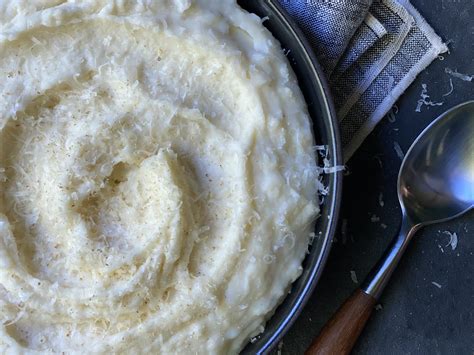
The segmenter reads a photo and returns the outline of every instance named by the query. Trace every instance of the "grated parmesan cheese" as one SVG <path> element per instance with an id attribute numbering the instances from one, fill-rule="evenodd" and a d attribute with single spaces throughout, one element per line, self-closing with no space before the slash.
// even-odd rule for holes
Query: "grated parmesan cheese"
<path id="1" fill-rule="evenodd" d="M 455 250 L 457 248 L 458 242 L 458 237 L 456 232 L 452 233 L 448 231 L 444 231 L 443 233 L 448 235 L 450 239 L 448 243 L 448 244 L 445 245 L 445 247 L 450 246 L 452 250 Z"/>
<path id="2" fill-rule="evenodd" d="M 430 106 L 432 107 L 437 106 L 441 106 L 445 103 L 443 102 L 435 102 L 431 100 L 430 99 L 430 95 L 428 95 L 428 93 L 427 84 L 423 83 L 422 86 L 422 90 L 420 94 L 420 98 L 417 103 L 417 106 L 415 110 L 417 112 L 421 112 L 422 107 L 425 106 Z"/>
<path id="3" fill-rule="evenodd" d="M 384 207 L 385 203 L 384 200 L 383 192 L 380 192 L 379 195 L 378 201 L 380 206 L 383 207 Z"/>
<path id="4" fill-rule="evenodd" d="M 399 159 L 403 161 L 405 155 L 399 143 L 398 142 L 394 142 L 394 149 L 396 153 L 399 158 Z"/>
<path id="5" fill-rule="evenodd" d="M 458 79 L 468 82 L 472 82 L 474 79 L 474 75 L 469 75 L 461 73 L 460 74 L 457 70 L 453 70 L 450 68 L 446 67 L 445 70 L 446 73 L 451 76 Z"/>
<path id="6" fill-rule="evenodd" d="M 442 95 L 444 97 L 446 97 L 450 95 L 454 92 L 454 88 L 452 79 L 449 80 L 450 86 L 450 88 L 448 92 Z"/>
<path id="7" fill-rule="evenodd" d="M 354 270 L 351 270 L 350 273 L 351 279 L 353 283 L 358 284 L 358 281 L 356 273 Z"/>
<path id="8" fill-rule="evenodd" d="M 373 214 L 371 217 L 371 222 L 374 223 L 378 222 L 380 221 L 380 217 L 376 216 L 378 215 Z"/>

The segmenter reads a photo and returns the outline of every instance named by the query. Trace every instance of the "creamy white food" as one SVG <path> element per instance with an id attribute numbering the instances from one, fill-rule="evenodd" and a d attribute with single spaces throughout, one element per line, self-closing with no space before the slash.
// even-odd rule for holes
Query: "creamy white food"
<path id="1" fill-rule="evenodd" d="M 131 353 L 236 353 L 263 327 L 300 273 L 317 212 L 317 173 L 310 122 L 301 92 L 277 41 L 263 26 L 259 18 L 240 9 L 234 1 L 211 0 L 121 1 L 0 0 L 0 352 Z"/>

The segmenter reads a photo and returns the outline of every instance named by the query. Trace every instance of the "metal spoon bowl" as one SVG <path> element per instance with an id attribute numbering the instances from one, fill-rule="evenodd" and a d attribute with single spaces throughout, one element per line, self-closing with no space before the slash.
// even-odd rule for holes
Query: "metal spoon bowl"
<path id="1" fill-rule="evenodd" d="M 398 196 L 402 211 L 402 224 L 399 236 L 395 240 L 378 265 L 369 275 L 361 288 L 364 292 L 378 299 L 403 253 L 408 243 L 419 228 L 431 224 L 443 222 L 458 217 L 474 207 L 474 100 L 455 107 L 441 115 L 426 128 L 418 137 L 408 151 L 402 163 L 398 178 Z"/>
<path id="2" fill-rule="evenodd" d="M 421 227 L 431 224 L 443 222 L 459 216 L 474 208 L 474 100 L 455 107 L 441 115 L 422 132 L 408 151 L 402 163 L 398 179 L 398 195 L 403 215 L 400 232 L 377 265 L 371 272 L 361 288 L 353 294 L 326 325 L 308 350 L 306 354 L 348 354 L 352 348 L 370 315 L 374 306 L 412 238 Z"/>
<path id="3" fill-rule="evenodd" d="M 442 115 L 424 130 L 409 150 L 401 168 L 398 180 L 398 194 L 401 206 L 408 219 L 415 224 L 427 224 L 440 222 L 455 217 L 471 208 L 474 202 L 474 102 L 469 102 L 454 108 Z"/>

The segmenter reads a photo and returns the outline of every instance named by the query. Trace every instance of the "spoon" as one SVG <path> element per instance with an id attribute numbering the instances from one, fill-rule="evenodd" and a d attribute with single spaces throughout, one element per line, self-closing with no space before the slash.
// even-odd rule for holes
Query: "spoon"
<path id="1" fill-rule="evenodd" d="M 398 178 L 398 196 L 403 216 L 399 235 L 394 240 L 382 258 L 359 289 L 345 302 L 323 329 L 306 352 L 307 355 L 320 354 L 348 354 L 359 336 L 384 288 L 411 240 L 417 231 L 424 226 L 449 220 L 459 216 L 474 207 L 474 101 L 469 101 L 453 108 L 441 115 L 420 134 L 408 151 L 402 163 Z"/>

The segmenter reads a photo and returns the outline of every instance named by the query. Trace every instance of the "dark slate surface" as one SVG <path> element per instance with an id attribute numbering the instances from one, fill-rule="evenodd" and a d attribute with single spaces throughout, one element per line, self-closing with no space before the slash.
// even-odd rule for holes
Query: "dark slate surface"
<path id="1" fill-rule="evenodd" d="M 457 104 L 474 98 L 474 82 L 463 81 L 446 74 L 445 67 L 474 76 L 474 0 L 412 0 L 414 5 L 449 45 L 451 53 L 444 56 L 444 60 L 438 60 L 422 73 L 397 103 L 399 110 L 395 117 L 397 122 L 392 123 L 386 118 L 379 124 L 348 164 L 350 174 L 345 179 L 341 222 L 346 219 L 347 229 L 344 238 L 339 231 L 323 276 L 310 301 L 279 347 L 282 354 L 302 354 L 313 338 L 332 314 L 357 286 L 351 278 L 351 270 L 355 272 L 360 283 L 381 255 L 391 239 L 397 233 L 400 220 L 400 212 L 396 195 L 396 183 L 398 170 L 401 162 L 394 149 L 394 142 L 398 142 L 405 153 L 420 132 L 441 113 Z M 356 354 L 474 354 L 474 212 L 455 221 L 430 227 L 419 233 L 399 266 L 381 300 L 382 310 L 375 311 L 354 350 Z M 426 83 L 431 100 L 444 102 L 442 107 L 423 107 L 421 113 L 415 113 L 422 83 Z M 456 250 L 447 245 L 450 238 L 444 231 L 456 232 L 459 240 Z M 443 97 L 450 89 L 450 78 L 455 89 L 451 95 Z M 383 208 L 378 201 L 383 193 Z M 441 288 L 436 287 L 432 282 L 439 284 Z"/>

